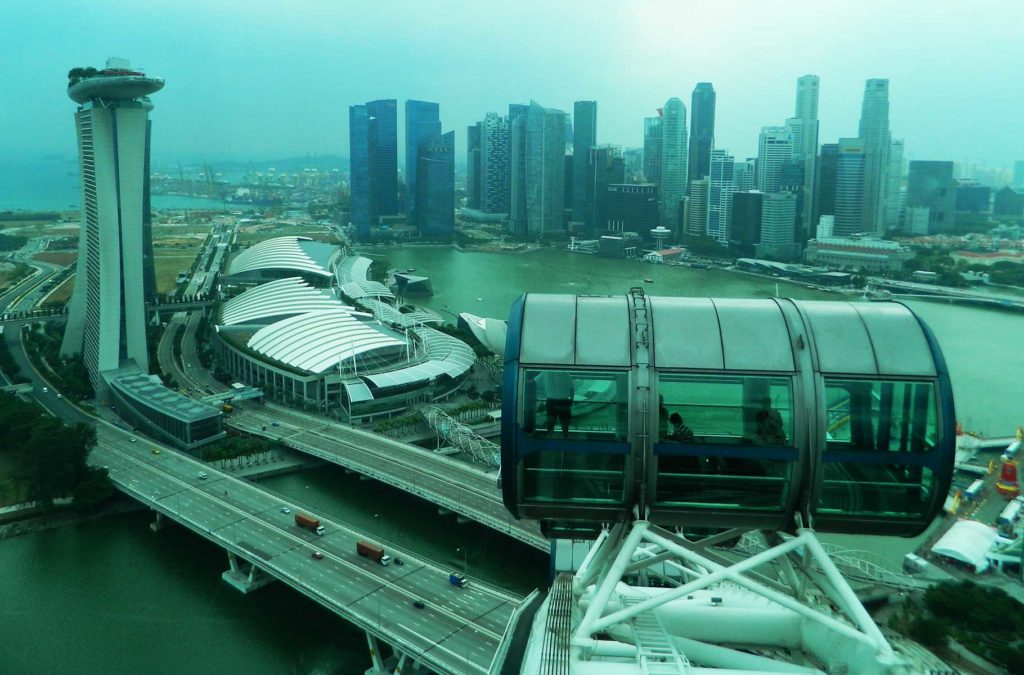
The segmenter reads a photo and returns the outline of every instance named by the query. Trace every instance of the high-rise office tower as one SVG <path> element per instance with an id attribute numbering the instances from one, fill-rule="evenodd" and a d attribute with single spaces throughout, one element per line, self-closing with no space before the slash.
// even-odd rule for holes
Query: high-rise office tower
<path id="1" fill-rule="evenodd" d="M 495 113 L 487 113 L 481 127 L 480 168 L 480 208 L 486 213 L 509 213 L 509 178 L 510 160 L 509 156 L 510 144 L 508 119 Z"/>
<path id="2" fill-rule="evenodd" d="M 736 161 L 734 164 L 734 177 L 735 191 L 738 193 L 756 189 L 757 181 L 756 166 L 757 162 L 756 158 L 748 158 L 743 161 Z"/>
<path id="3" fill-rule="evenodd" d="M 416 222 L 422 237 L 429 239 L 437 239 L 450 240 L 454 233 L 454 154 L 455 150 L 454 131 L 446 133 L 437 133 L 431 138 L 420 144 L 417 155 L 417 169 Z"/>
<path id="4" fill-rule="evenodd" d="M 861 114 L 859 137 L 863 140 L 864 150 L 863 206 L 862 225 L 863 231 L 880 235 L 884 231 L 885 203 L 889 162 L 888 156 L 890 147 L 888 79 L 870 79 L 866 82 Z"/>
<path id="5" fill-rule="evenodd" d="M 781 173 L 783 164 L 791 160 L 793 156 L 793 136 L 789 128 L 782 126 L 762 127 L 759 137 L 759 145 L 757 166 L 758 170 L 757 188 L 763 192 L 779 192 L 781 183 Z"/>
<path id="6" fill-rule="evenodd" d="M 509 203 L 511 230 L 515 235 L 523 237 L 527 236 L 526 181 L 526 129 L 527 113 L 529 106 L 524 104 L 509 104 L 510 168 L 510 196 Z"/>
<path id="7" fill-rule="evenodd" d="M 689 205 L 686 222 L 686 236 L 693 238 L 702 237 L 707 234 L 708 204 L 708 194 L 709 178 L 705 177 L 697 180 L 691 181 L 690 186 Z"/>
<path id="8" fill-rule="evenodd" d="M 891 141 L 889 152 L 889 165 L 887 173 L 887 184 L 886 188 L 884 224 L 886 229 L 897 229 L 900 225 L 900 215 L 902 203 L 901 194 L 904 172 L 904 163 L 903 159 L 904 143 L 903 139 L 895 139 Z"/>
<path id="9" fill-rule="evenodd" d="M 417 172 L 420 147 L 442 132 L 439 116 L 439 103 L 407 99 L 405 103 L 405 181 L 406 193 L 405 210 L 409 217 L 409 221 L 421 227 L 417 210 Z"/>
<path id="10" fill-rule="evenodd" d="M 690 138 L 688 152 L 688 173 L 687 188 L 692 181 L 708 176 L 710 161 L 710 155 L 714 140 L 716 95 L 712 84 L 708 82 L 703 82 L 696 85 L 691 95 L 691 113 Z"/>
<path id="11" fill-rule="evenodd" d="M 733 179 L 734 157 L 723 149 L 713 149 L 710 157 L 707 208 L 707 235 L 712 238 L 720 244 L 727 245 L 729 240 L 729 230 L 731 223 L 731 214 L 732 200 L 735 189 Z"/>
<path id="12" fill-rule="evenodd" d="M 911 161 L 909 167 L 906 205 L 908 212 L 913 209 L 926 209 L 925 218 L 927 225 L 925 234 L 941 234 L 949 231 L 955 226 L 956 192 L 957 183 L 953 176 L 953 163 L 949 161 Z"/>
<path id="13" fill-rule="evenodd" d="M 768 257 L 786 260 L 796 258 L 799 252 L 799 245 L 794 242 L 794 226 L 797 215 L 797 198 L 793 192 L 778 192 L 764 195 L 762 204 L 760 240 L 755 249 L 758 257 Z"/>
<path id="14" fill-rule="evenodd" d="M 646 233 L 657 227 L 659 218 L 657 194 L 657 186 L 650 183 L 640 184 L 623 183 L 606 185 L 603 209 L 604 217 L 603 222 L 599 222 L 594 235 L 620 233 L 625 231 L 641 233 Z"/>
<path id="15" fill-rule="evenodd" d="M 478 122 L 467 127 L 467 153 L 466 157 L 467 171 L 466 185 L 467 201 L 467 207 L 471 209 L 482 209 L 482 138 L 483 132 L 482 123 Z"/>
<path id="16" fill-rule="evenodd" d="M 143 239 L 143 269 L 144 297 L 147 303 L 156 301 L 157 291 L 155 271 L 155 263 L 153 251 L 151 197 L 150 183 L 151 167 L 151 135 L 152 121 L 147 119 L 145 147 L 142 225 Z"/>
<path id="17" fill-rule="evenodd" d="M 108 59 L 106 68 L 93 75 L 71 71 L 67 95 L 80 106 L 75 115 L 82 185 L 82 209 L 76 282 L 60 354 L 64 356 L 81 355 L 99 400 L 107 401 L 107 389 L 102 373 L 133 363 L 144 372 L 148 372 L 143 260 L 145 247 L 143 229 L 149 111 L 154 108 L 148 97 L 164 87 L 164 81 L 133 70 L 125 59 Z"/>
<path id="18" fill-rule="evenodd" d="M 805 164 L 802 158 L 796 157 L 783 163 L 780 173 L 780 192 L 790 193 L 794 196 L 796 207 L 796 212 L 793 224 L 794 228 L 792 241 L 803 245 L 809 237 L 809 233 L 805 228 L 803 222 L 803 216 L 805 200 L 809 200 L 811 196 L 804 194 L 805 178 L 804 174 Z M 782 253 L 772 255 L 782 256 Z"/>
<path id="19" fill-rule="evenodd" d="M 372 225 L 377 224 L 380 216 L 394 215 L 398 213 L 397 169 L 397 101 L 393 99 L 371 101 L 363 105 L 350 106 L 350 127 L 351 221 L 355 225 L 358 237 L 369 238 Z"/>
<path id="20" fill-rule="evenodd" d="M 605 229 L 607 217 L 607 208 L 608 186 L 612 184 L 622 184 L 625 180 L 625 169 L 621 147 L 614 145 L 593 146 L 589 151 L 587 182 L 585 186 L 588 197 L 589 212 L 585 213 L 586 233 L 588 237 Z"/>
<path id="21" fill-rule="evenodd" d="M 659 186 L 659 195 L 661 202 L 662 225 L 676 233 L 682 224 L 680 220 L 680 204 L 686 192 L 688 155 L 688 138 L 685 106 L 679 98 L 673 97 L 668 100 L 663 108 L 661 170 L 661 178 Z"/>
<path id="22" fill-rule="evenodd" d="M 755 246 L 760 240 L 761 230 L 762 204 L 765 194 L 756 190 L 736 191 L 733 196 L 732 215 L 732 224 L 730 231 L 729 247 L 731 252 L 740 257 L 755 257 Z"/>
<path id="23" fill-rule="evenodd" d="M 522 108 L 510 106 L 510 117 L 512 121 L 512 152 L 511 205 L 512 229 L 517 235 L 532 238 L 563 231 L 563 213 L 565 206 L 565 151 L 566 115 L 562 111 L 543 107 L 533 101 Z"/>
<path id="24" fill-rule="evenodd" d="M 661 171 L 662 133 L 662 117 L 644 118 L 643 172 L 645 180 L 656 185 L 660 184 Z"/>
<path id="25" fill-rule="evenodd" d="M 571 198 L 572 220 L 585 223 L 588 231 L 593 230 L 594 226 L 593 217 L 595 196 L 590 178 L 591 170 L 589 163 L 591 148 L 596 145 L 597 107 L 596 101 L 576 101 L 574 105 L 573 126 L 572 196 Z"/>
<path id="26" fill-rule="evenodd" d="M 797 79 L 796 101 L 794 118 L 801 120 L 801 132 L 799 142 L 794 143 L 794 156 L 802 159 L 804 166 L 804 196 L 801 220 L 805 231 L 802 239 L 813 237 L 813 203 L 814 187 L 816 176 L 815 166 L 818 149 L 819 123 L 818 118 L 818 107 L 820 78 L 816 75 L 807 74 Z"/>
<path id="27" fill-rule="evenodd" d="M 863 219 L 865 213 L 864 202 L 866 154 L 864 141 L 859 138 L 840 138 L 838 145 L 833 233 L 837 236 L 845 236 L 866 231 Z"/>
<path id="28" fill-rule="evenodd" d="M 834 216 L 839 150 L 838 144 L 823 144 L 815 165 L 816 176 L 814 181 L 815 189 L 813 199 L 813 209 L 811 231 L 814 231 L 822 215 Z"/>

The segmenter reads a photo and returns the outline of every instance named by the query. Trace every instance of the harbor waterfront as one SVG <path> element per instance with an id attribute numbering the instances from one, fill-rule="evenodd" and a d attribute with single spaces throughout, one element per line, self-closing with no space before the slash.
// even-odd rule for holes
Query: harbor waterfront
<path id="1" fill-rule="evenodd" d="M 269 673 L 360 672 L 366 667 L 366 638 L 339 619 L 278 583 L 249 596 L 240 596 L 218 578 L 228 564 L 223 551 L 175 526 L 155 535 L 148 530 L 149 514 L 134 513 L 0 542 L 0 568 L 25 571 L 0 581 L 0 645 L 0 672 L 265 672 Z M 552 247 L 525 254 L 468 253 L 445 247 L 367 248 L 362 251 L 380 262 L 431 277 L 435 296 L 410 300 L 441 312 L 451 321 L 461 311 L 504 319 L 514 298 L 527 291 L 618 295 L 637 285 L 650 294 L 728 297 L 774 297 L 776 280 L 718 270 L 695 270 L 573 254 Z M 478 576 L 521 592 L 547 579 L 546 557 L 475 525 L 459 525 L 422 502 L 329 466 L 262 480 L 260 484 L 309 506 L 314 512 L 344 517 L 377 538 L 399 542 L 456 569 L 464 564 L 459 548 L 468 545 L 469 577 Z M 919 301 L 910 304 L 934 329 L 950 365 L 959 416 L 966 428 L 1004 436 L 1022 421 L 1022 398 L 1009 374 L 1024 372 L 1024 352 L 1017 343 L 1024 321 L 1017 313 Z M 880 555 L 894 565 L 919 541 L 873 537 L 834 536 L 821 538 Z M 777 295 L 806 299 L 832 299 L 840 296 L 780 280 Z M 986 349 L 979 352 L 975 343 L 978 335 L 985 335 Z"/>

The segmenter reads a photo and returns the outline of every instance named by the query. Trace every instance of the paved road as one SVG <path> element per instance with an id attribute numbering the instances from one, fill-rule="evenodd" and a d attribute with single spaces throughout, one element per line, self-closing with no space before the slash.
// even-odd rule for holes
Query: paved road
<path id="1" fill-rule="evenodd" d="M 279 441 L 287 446 L 349 468 L 421 497 L 545 551 L 549 550 L 550 543 L 542 537 L 534 521 L 516 521 L 504 507 L 494 473 L 436 454 L 424 449 L 268 403 L 265 407 L 248 405 L 238 410 L 226 422 L 229 427 Z"/>
<path id="2" fill-rule="evenodd" d="M 448 583 L 448 569 L 389 544 L 388 553 L 403 560 L 403 565 L 382 566 L 356 554 L 356 540 L 373 538 L 367 533 L 354 530 L 338 522 L 320 517 L 327 533 L 322 537 L 294 525 L 294 515 L 302 506 L 269 493 L 259 487 L 206 466 L 188 456 L 166 448 L 154 455 L 152 442 L 130 441 L 127 433 L 100 422 L 97 429 L 98 443 L 90 461 L 107 466 L 113 481 L 125 492 L 258 566 L 272 576 L 296 588 L 358 626 L 403 649 L 442 673 L 487 673 L 521 597 L 472 580 L 464 589 Z M 323 559 L 313 559 L 313 551 L 323 552 Z M 416 601 L 424 603 L 423 610 L 412 605 Z"/>

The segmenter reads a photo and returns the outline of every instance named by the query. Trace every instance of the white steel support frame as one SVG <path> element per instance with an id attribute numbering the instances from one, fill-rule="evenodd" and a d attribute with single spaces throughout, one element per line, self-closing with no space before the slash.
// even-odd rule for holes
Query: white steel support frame
<path id="1" fill-rule="evenodd" d="M 860 651 L 873 655 L 869 673 L 905 673 L 905 660 L 896 654 L 811 529 L 799 528 L 795 537 L 784 539 L 775 533 L 766 533 L 768 548 L 736 563 L 708 548 L 715 544 L 740 537 L 742 530 L 731 530 L 694 543 L 641 519 L 630 524 L 621 523 L 601 532 L 575 576 L 573 589 L 577 604 L 586 593 L 590 600 L 570 641 L 573 662 L 587 662 L 599 657 L 636 658 L 641 667 L 641 646 L 595 637 L 599 635 L 634 634 L 637 618 L 701 590 L 711 590 L 722 581 L 738 586 L 790 611 L 845 641 L 861 644 Z M 669 587 L 646 599 L 623 602 L 613 597 L 624 576 L 638 575 L 659 576 Z M 766 658 L 673 634 L 676 646 L 684 645 L 684 652 L 728 654 L 733 662 L 767 663 Z M 784 661 L 772 661 L 777 672 L 816 672 Z M 821 611 L 823 595 L 839 612 Z M 663 565 L 679 575 L 676 579 L 661 572 Z M 811 604 L 812 595 L 820 601 L 816 606 Z"/>
<path id="2" fill-rule="evenodd" d="M 377 637 L 367 630 L 366 635 L 372 666 L 366 671 L 366 675 L 400 675 L 408 670 L 411 673 L 415 673 L 417 669 L 417 663 L 405 653 L 394 651 L 394 656 L 397 660 L 395 663 L 394 670 L 390 670 L 381 655 L 381 651 L 379 641 Z"/>

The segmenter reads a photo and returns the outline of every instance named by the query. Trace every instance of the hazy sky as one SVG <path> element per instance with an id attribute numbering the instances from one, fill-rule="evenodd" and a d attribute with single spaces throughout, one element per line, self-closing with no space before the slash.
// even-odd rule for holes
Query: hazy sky
<path id="1" fill-rule="evenodd" d="M 1024 159 L 1024 86 L 1019 69 L 1024 51 L 1024 1 L 741 0 L 629 2 L 534 0 L 473 1 L 215 0 L 1 0 L 2 54 L 0 65 L 0 156 L 74 155 L 73 103 L 66 97 L 66 73 L 72 66 L 102 66 L 107 56 L 122 56 L 168 83 L 154 98 L 154 160 L 276 159 L 303 154 L 348 154 L 348 106 L 377 98 L 416 99 L 439 101 L 444 130 L 455 129 L 459 162 L 464 158 L 465 127 L 490 111 L 507 112 L 507 103 L 531 100 L 570 112 L 576 99 L 598 100 L 598 142 L 641 146 L 642 120 L 673 95 L 688 106 L 695 82 L 711 80 L 717 92 L 716 144 L 741 157 L 756 154 L 758 130 L 793 115 L 795 78 L 808 72 L 821 76 L 821 142 L 856 135 L 865 78 L 890 78 L 891 128 L 911 159 Z"/>

